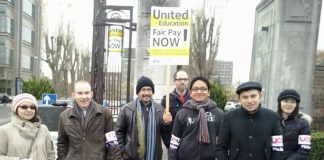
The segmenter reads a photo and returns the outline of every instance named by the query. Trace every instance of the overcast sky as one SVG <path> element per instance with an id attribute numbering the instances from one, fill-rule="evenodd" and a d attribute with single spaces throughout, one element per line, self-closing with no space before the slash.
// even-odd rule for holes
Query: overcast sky
<path id="1" fill-rule="evenodd" d="M 233 83 L 248 81 L 252 49 L 252 43 L 254 24 L 254 18 L 256 5 L 261 1 L 259 0 L 228 0 L 228 2 L 223 10 L 222 17 L 223 21 L 220 43 L 219 53 L 216 59 L 227 60 L 233 60 L 234 64 L 233 77 Z M 45 21 L 48 25 L 50 35 L 55 33 L 55 29 L 60 24 L 60 20 L 64 19 L 63 21 L 70 19 L 74 26 L 76 36 L 78 40 L 78 44 L 86 46 L 91 49 L 92 33 L 93 5 L 93 0 L 82 0 L 82 4 L 79 0 L 44 0 L 46 5 L 44 10 L 46 11 Z M 106 0 L 111 5 L 134 5 L 134 13 L 135 19 L 137 14 L 137 0 Z M 324 50 L 324 24 L 321 24 L 320 29 L 318 43 L 318 49 Z M 201 1 L 193 0 L 182 0 L 181 6 L 189 7 L 196 6 Z M 324 13 L 322 11 L 321 22 L 324 23 Z M 220 2 L 225 0 L 216 0 Z"/>

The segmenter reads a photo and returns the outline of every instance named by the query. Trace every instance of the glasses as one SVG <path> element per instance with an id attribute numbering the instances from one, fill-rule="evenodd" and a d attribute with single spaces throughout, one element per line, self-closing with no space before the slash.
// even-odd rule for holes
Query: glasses
<path id="1" fill-rule="evenodd" d="M 186 78 L 179 78 L 174 80 L 178 81 L 188 81 L 188 79 Z"/>
<path id="2" fill-rule="evenodd" d="M 200 92 L 198 91 L 203 92 L 204 92 L 208 91 L 208 88 L 192 88 L 191 91 L 196 92 Z"/>
<path id="3" fill-rule="evenodd" d="M 139 91 L 144 92 L 152 92 L 152 89 L 150 88 L 143 88 Z"/>
<path id="4" fill-rule="evenodd" d="M 31 110 L 36 110 L 36 106 L 34 105 L 30 106 L 24 105 L 18 107 L 24 110 L 27 110 L 29 108 Z"/>

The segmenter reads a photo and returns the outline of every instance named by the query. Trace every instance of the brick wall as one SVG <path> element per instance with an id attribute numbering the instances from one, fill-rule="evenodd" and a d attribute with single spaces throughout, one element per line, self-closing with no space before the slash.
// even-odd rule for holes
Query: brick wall
<path id="1" fill-rule="evenodd" d="M 312 128 L 315 130 L 319 130 L 324 131 L 324 64 L 322 65 L 317 65 L 315 66 L 314 83 L 314 102 L 313 121 Z"/>

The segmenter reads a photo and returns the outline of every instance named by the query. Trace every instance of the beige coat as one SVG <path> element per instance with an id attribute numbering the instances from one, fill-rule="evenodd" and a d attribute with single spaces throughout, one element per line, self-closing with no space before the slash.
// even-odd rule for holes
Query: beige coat
<path id="1" fill-rule="evenodd" d="M 30 156 L 32 160 L 55 160 L 55 152 L 48 128 L 44 125 L 39 122 L 32 123 L 28 121 L 24 121 L 17 116 L 16 114 L 12 114 L 12 118 L 10 123 L 6 124 L 7 125 L 0 126 L 0 160 L 18 160 L 26 156 L 32 140 L 35 136 L 38 129 L 39 131 L 34 144 L 32 148 L 32 152 Z"/>

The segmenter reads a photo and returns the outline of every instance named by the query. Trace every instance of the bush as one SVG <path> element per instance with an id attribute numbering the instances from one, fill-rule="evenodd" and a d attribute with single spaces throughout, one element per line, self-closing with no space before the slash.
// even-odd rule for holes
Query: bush
<path id="1" fill-rule="evenodd" d="M 29 93 L 36 97 L 37 100 L 41 99 L 42 92 L 43 93 L 55 93 L 55 92 L 50 82 L 46 79 L 39 79 L 38 81 L 34 75 L 32 78 L 27 81 L 23 81 L 22 89 L 24 93 Z"/>
<path id="2" fill-rule="evenodd" d="M 224 107 L 226 103 L 229 98 L 227 94 L 226 93 L 225 89 L 221 87 L 221 86 L 216 83 L 210 83 L 211 87 L 210 92 L 210 99 L 211 99 L 217 103 L 217 107 L 223 109 L 224 109 Z"/>
<path id="3" fill-rule="evenodd" d="M 308 159 L 313 160 L 324 160 L 324 132 L 312 132 L 311 149 L 310 158 Z"/>

